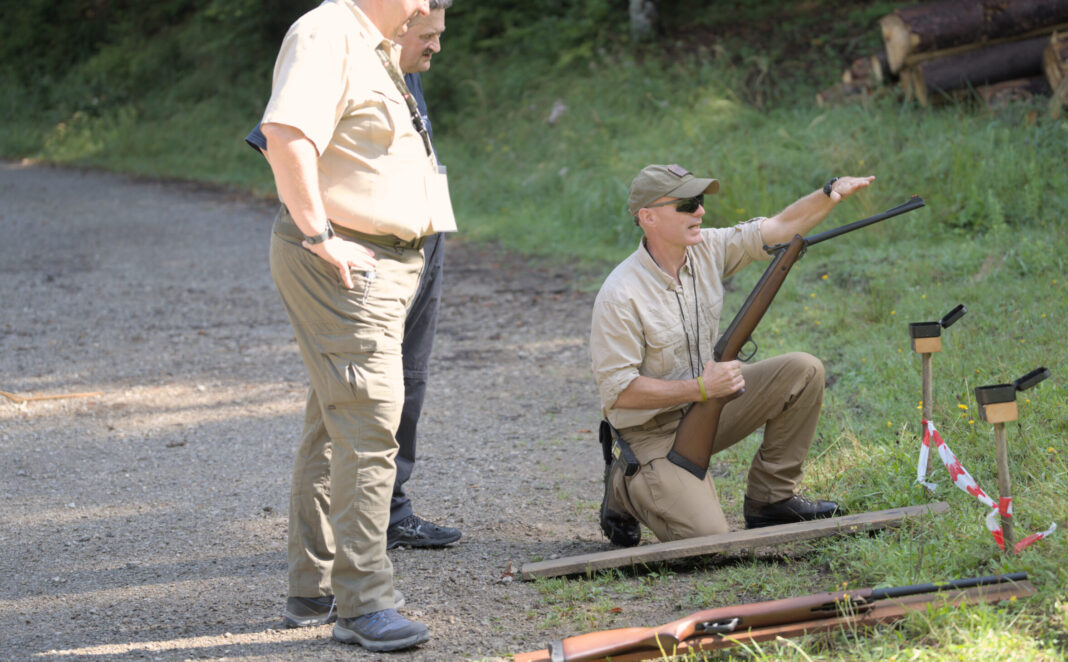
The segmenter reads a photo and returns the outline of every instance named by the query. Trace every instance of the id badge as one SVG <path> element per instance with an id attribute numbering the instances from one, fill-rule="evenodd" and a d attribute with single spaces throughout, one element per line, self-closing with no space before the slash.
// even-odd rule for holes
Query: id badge
<path id="1" fill-rule="evenodd" d="M 446 169 L 445 165 L 438 165 L 426 175 L 426 194 L 430 212 L 431 232 L 456 232 L 457 228 L 448 188 Z"/>

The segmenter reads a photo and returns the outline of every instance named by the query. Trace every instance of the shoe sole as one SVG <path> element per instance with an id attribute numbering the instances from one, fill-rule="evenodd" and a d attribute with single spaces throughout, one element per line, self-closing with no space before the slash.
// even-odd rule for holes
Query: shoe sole
<path id="1" fill-rule="evenodd" d="M 447 546 L 460 540 L 463 534 L 452 537 L 444 538 L 432 541 L 427 541 L 423 540 L 417 541 L 404 540 L 404 539 L 387 542 L 387 549 L 394 549 L 399 547 L 428 548 L 437 548 Z"/>
<path id="2" fill-rule="evenodd" d="M 834 511 L 831 513 L 787 521 L 766 519 L 745 519 L 747 529 L 762 528 L 764 527 L 812 521 L 834 517 L 839 517 L 842 513 L 839 511 Z"/>
<path id="3" fill-rule="evenodd" d="M 429 640 L 429 631 L 427 630 L 399 639 L 387 641 L 368 639 L 353 631 L 335 624 L 332 635 L 335 640 L 346 644 L 357 644 L 370 651 L 379 652 L 400 650 L 418 645 Z"/>

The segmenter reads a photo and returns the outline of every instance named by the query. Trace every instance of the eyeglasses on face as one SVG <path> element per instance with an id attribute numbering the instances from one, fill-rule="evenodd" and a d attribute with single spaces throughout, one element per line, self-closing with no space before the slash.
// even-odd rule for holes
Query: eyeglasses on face
<path id="1" fill-rule="evenodd" d="M 703 193 L 693 197 L 687 198 L 676 199 L 658 203 L 647 205 L 648 208 L 672 205 L 676 205 L 676 211 L 682 213 L 691 214 L 697 211 L 697 209 L 703 205 Z"/>

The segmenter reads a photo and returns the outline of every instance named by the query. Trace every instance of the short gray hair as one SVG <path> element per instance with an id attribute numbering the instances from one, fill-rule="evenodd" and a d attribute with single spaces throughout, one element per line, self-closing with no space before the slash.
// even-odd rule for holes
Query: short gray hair
<path id="1" fill-rule="evenodd" d="M 451 7 L 453 0 L 429 0 L 429 10 L 445 9 L 449 9 Z"/>

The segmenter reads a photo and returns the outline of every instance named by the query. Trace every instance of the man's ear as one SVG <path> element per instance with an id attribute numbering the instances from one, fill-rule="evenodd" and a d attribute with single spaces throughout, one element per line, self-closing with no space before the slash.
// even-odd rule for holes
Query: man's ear
<path id="1" fill-rule="evenodd" d="M 647 208 L 641 208 L 638 213 L 637 220 L 637 225 L 645 229 L 645 225 L 651 224 L 655 222 L 654 214 Z"/>

